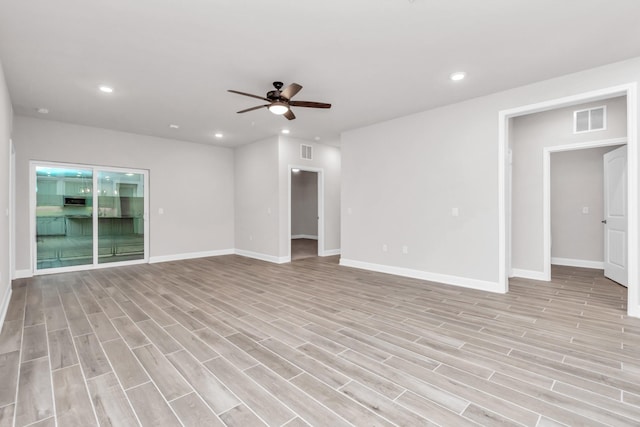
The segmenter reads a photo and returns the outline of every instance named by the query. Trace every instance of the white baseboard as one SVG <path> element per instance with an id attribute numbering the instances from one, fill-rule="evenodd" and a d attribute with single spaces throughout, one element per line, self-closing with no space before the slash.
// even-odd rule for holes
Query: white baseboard
<path id="1" fill-rule="evenodd" d="M 318 236 L 316 235 L 309 235 L 303 234 L 299 234 L 297 235 L 293 235 L 292 234 L 291 239 L 305 239 L 318 240 Z"/>
<path id="2" fill-rule="evenodd" d="M 218 250 L 198 252 L 177 254 L 171 255 L 149 257 L 149 263 L 158 263 L 163 262 L 184 260 L 191 259 L 207 257 L 219 256 L 224 255 L 230 255 L 235 253 L 235 249 L 226 249 L 222 250 Z"/>
<path id="3" fill-rule="evenodd" d="M 604 269 L 604 262 L 599 261 L 595 261 L 575 259 L 562 258 L 556 257 L 551 257 L 551 264 L 556 265 L 566 266 L 587 268 L 598 269 Z"/>
<path id="4" fill-rule="evenodd" d="M 291 262 L 290 256 L 281 257 L 249 251 L 244 250 L 236 249 L 234 253 L 238 255 L 260 260 L 278 264 L 281 264 Z"/>
<path id="5" fill-rule="evenodd" d="M 2 331 L 2 328 L 4 323 L 5 317 L 7 313 L 12 293 L 12 288 L 10 283 L 9 283 L 6 291 L 4 296 L 3 297 L 0 301 L 0 331 Z"/>
<path id="6" fill-rule="evenodd" d="M 341 249 L 332 249 L 330 250 L 325 250 L 323 254 L 319 256 L 322 256 L 324 257 L 329 256 L 340 255 L 341 253 Z"/>
<path id="7" fill-rule="evenodd" d="M 26 269 L 24 270 L 16 270 L 14 274 L 14 279 L 20 279 L 29 278 L 33 277 L 33 272 L 30 270 Z"/>
<path id="8" fill-rule="evenodd" d="M 521 278 L 542 281 L 548 281 L 544 273 L 544 272 L 520 269 L 512 268 L 512 277 L 516 277 Z"/>
<path id="9" fill-rule="evenodd" d="M 413 278 L 436 282 L 451 285 L 497 293 L 505 293 L 500 287 L 499 283 L 442 274 L 424 271 L 378 264 L 371 263 L 341 258 L 340 265 L 350 267 Z"/>

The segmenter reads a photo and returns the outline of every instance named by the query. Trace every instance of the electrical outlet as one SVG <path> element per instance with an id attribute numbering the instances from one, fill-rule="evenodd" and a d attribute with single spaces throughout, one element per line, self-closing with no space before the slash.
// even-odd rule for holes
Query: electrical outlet
<path id="1" fill-rule="evenodd" d="M 408 254 L 408 246 L 404 245 L 406 246 L 402 246 L 402 250 L 403 254 Z"/>
<path id="2" fill-rule="evenodd" d="M 253 236 L 251 235 L 249 235 L 249 240 L 252 241 L 253 240 Z"/>
<path id="3" fill-rule="evenodd" d="M 388 251 L 388 247 L 387 244 L 383 244 L 382 246 L 382 250 L 383 252 L 387 252 Z"/>
<path id="4" fill-rule="evenodd" d="M 459 216 L 459 208 L 455 207 L 453 209 L 452 207 L 451 215 L 455 217 Z"/>
<path id="5" fill-rule="evenodd" d="M 589 207 L 586 207 L 586 206 L 582 208 L 582 214 L 589 214 Z"/>
<path id="6" fill-rule="evenodd" d="M 161 215 L 165 214 L 164 213 L 164 209 L 163 208 L 159 208 L 158 210 L 158 214 Z"/>

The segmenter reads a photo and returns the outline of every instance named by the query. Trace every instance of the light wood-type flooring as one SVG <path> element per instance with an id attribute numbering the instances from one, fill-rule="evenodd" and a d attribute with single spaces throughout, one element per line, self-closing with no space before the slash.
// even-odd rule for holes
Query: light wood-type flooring
<path id="1" fill-rule="evenodd" d="M 318 256 L 318 241 L 311 239 L 291 239 L 291 260 L 293 261 Z"/>
<path id="2" fill-rule="evenodd" d="M 337 266 L 337 257 L 310 258 L 279 266 L 234 255 L 211 258 L 43 276 L 16 282 L 0 341 L 0 426 L 179 426 L 409 426 L 432 425 L 448 426 L 499 425 L 551 426 L 640 426 L 640 320 L 626 317 L 626 289 L 604 278 L 601 271 L 554 267 L 552 283 L 513 279 L 508 295 L 494 294 Z"/>

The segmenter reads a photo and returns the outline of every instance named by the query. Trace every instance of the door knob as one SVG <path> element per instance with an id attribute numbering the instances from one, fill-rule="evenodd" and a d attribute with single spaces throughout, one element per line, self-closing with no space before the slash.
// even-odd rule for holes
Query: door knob
<path id="1" fill-rule="evenodd" d="M 606 220 L 602 220 L 601 223 L 606 224 L 607 224 L 607 220 L 605 219 Z"/>

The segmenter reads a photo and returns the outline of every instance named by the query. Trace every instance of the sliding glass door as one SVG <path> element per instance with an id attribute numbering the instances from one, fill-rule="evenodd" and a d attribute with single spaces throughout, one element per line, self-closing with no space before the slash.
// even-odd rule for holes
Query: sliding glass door
<path id="1" fill-rule="evenodd" d="M 45 269 L 93 264 L 93 239 L 91 226 L 93 207 L 93 170 L 84 168 L 36 166 L 36 207 L 35 211 L 36 263 L 37 269 Z"/>
<path id="2" fill-rule="evenodd" d="M 146 222 L 148 177 L 147 171 L 97 167 L 33 163 L 32 169 L 35 180 L 35 191 L 33 215 L 35 222 L 32 227 L 35 243 L 35 272 L 71 271 L 89 268 L 108 263 L 134 263 L 145 262 L 148 258 L 148 226 Z"/>

